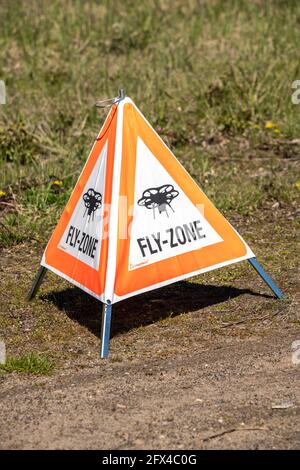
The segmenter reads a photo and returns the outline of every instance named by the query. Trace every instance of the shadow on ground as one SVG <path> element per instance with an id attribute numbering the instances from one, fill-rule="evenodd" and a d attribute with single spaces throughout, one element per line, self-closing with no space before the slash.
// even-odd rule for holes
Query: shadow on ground
<path id="1" fill-rule="evenodd" d="M 182 281 L 175 284 L 122 301 L 113 306 L 113 316 L 111 336 L 139 327 L 144 326 L 169 317 L 173 317 L 186 312 L 191 312 L 198 311 L 206 307 L 215 305 L 235 297 L 246 294 L 268 298 L 272 296 L 260 294 L 248 289 L 240 289 L 235 287 L 227 286 L 202 285 L 191 282 Z M 41 300 L 51 302 L 58 308 L 66 313 L 68 317 L 89 329 L 96 336 L 100 337 L 101 314 L 102 304 L 76 287 L 71 287 L 61 291 L 55 292 L 51 292 L 45 295 L 41 296 Z"/>

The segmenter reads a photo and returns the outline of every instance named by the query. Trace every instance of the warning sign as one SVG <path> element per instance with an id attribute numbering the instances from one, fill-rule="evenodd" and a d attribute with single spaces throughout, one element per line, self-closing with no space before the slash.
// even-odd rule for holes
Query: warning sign
<path id="1" fill-rule="evenodd" d="M 135 203 L 131 228 L 129 266 L 130 270 L 187 252 L 223 241 L 201 213 L 205 209 L 202 205 L 198 208 L 188 198 L 182 189 L 173 179 L 162 165 L 154 156 L 139 136 L 137 142 L 135 184 Z"/>
<path id="2" fill-rule="evenodd" d="M 96 164 L 87 181 L 69 222 L 60 241 L 59 247 L 71 255 L 98 271 L 100 258 L 101 244 L 100 238 L 102 234 L 103 218 L 103 204 L 104 206 L 103 196 L 105 192 L 105 183 L 107 150 L 107 142 L 106 142 L 97 160 Z"/>
<path id="3" fill-rule="evenodd" d="M 87 161 L 65 208 L 44 252 L 39 271 L 28 298 L 34 297 L 47 268 L 103 302 L 101 342 L 101 358 L 107 357 L 108 353 L 112 304 L 124 299 L 218 268 L 247 259 L 278 297 L 282 298 L 283 294 L 270 277 L 265 273 L 247 244 L 207 197 L 147 121 L 130 98 L 126 98 L 124 90 L 120 90 L 119 96 L 99 103 L 101 107 L 114 103 L 88 157 Z"/>
<path id="4" fill-rule="evenodd" d="M 160 138 L 130 99 L 126 98 L 113 106 L 97 139 L 66 207 L 44 253 L 42 265 L 65 278 L 97 298 L 107 303 L 114 303 L 125 298 L 210 270 L 254 256 L 246 243 L 214 206 Z"/>
<path id="5" fill-rule="evenodd" d="M 104 300 L 109 233 L 108 232 L 112 192 L 115 149 L 116 128 L 118 117 L 118 107 L 113 106 L 95 142 L 78 181 L 47 246 L 42 259 L 42 265 L 58 274 L 100 300 Z"/>
<path id="6" fill-rule="evenodd" d="M 245 242 L 214 206 L 160 138 L 130 99 L 125 99 L 123 109 L 122 144 L 119 196 L 126 198 L 127 207 L 119 212 L 118 226 L 122 226 L 125 211 L 127 211 L 127 221 L 128 239 L 117 239 L 116 263 L 113 298 L 114 302 L 203 272 L 251 257 L 253 254 Z"/>

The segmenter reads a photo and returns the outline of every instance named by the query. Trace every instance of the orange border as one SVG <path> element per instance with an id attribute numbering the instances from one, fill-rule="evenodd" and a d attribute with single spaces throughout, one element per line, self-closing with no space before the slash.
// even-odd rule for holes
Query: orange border
<path id="1" fill-rule="evenodd" d="M 244 242 L 227 221 L 215 207 L 177 160 L 172 153 L 163 143 L 147 122 L 131 103 L 126 103 L 124 107 L 122 160 L 120 190 L 120 196 L 127 196 L 127 214 L 134 203 L 136 157 L 137 137 L 141 138 L 145 144 L 165 168 L 191 201 L 195 204 L 203 204 L 205 217 L 210 224 L 222 238 L 223 242 L 169 258 L 132 271 L 128 271 L 130 238 L 126 240 L 118 238 L 117 259 L 117 267 L 115 283 L 115 294 L 120 297 L 162 282 L 221 263 L 245 256 L 247 252 L 247 248 Z M 127 227 L 132 223 L 132 216 L 127 215 Z M 125 217 L 119 214 L 119 229 L 120 227 L 120 216 Z"/>
<path id="2" fill-rule="evenodd" d="M 45 251 L 45 260 L 48 265 L 54 268 L 88 289 L 97 295 L 101 295 L 104 291 L 106 271 L 108 247 L 108 237 L 102 237 L 101 252 L 99 266 L 99 270 L 97 271 L 64 251 L 58 248 L 59 243 L 68 224 L 88 179 L 107 140 L 108 142 L 108 148 L 106 166 L 106 173 L 104 203 L 106 208 L 110 206 L 112 193 L 112 178 L 113 172 L 116 129 L 117 115 L 118 111 L 117 106 L 113 106 L 99 135 L 89 156 L 83 171 L 78 180 L 71 196 L 54 231 Z M 104 213 L 105 220 L 109 220 L 106 213 Z M 107 227 L 103 227 L 103 231 L 107 232 Z"/>

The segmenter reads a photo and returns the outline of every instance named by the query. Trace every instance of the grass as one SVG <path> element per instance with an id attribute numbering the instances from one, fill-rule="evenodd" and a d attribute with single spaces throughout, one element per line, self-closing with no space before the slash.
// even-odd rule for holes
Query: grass
<path id="1" fill-rule="evenodd" d="M 225 9 L 221 1 L 189 2 L 179 1 L 105 2 L 13 1 L 1 3 L 0 75 L 7 87 L 7 105 L 0 107 L 0 190 L 5 193 L 0 200 L 2 212 L 0 243 L 4 247 L 32 239 L 46 242 L 72 190 L 98 129 L 104 118 L 93 106 L 97 98 L 115 95 L 122 84 L 183 163 L 224 213 L 238 212 L 243 215 L 263 207 L 266 202 L 290 202 L 300 195 L 295 186 L 295 167 L 291 164 L 283 178 L 278 173 L 277 153 L 287 152 L 287 161 L 299 158 L 299 147 L 287 143 L 300 134 L 299 108 L 291 103 L 291 83 L 299 77 L 299 65 L 296 61 L 298 42 L 296 33 L 300 7 L 296 2 L 272 1 L 268 2 L 228 1 Z M 261 164 L 270 171 L 254 180 L 244 169 L 250 158 L 254 173 Z M 52 181 L 58 179 L 63 182 L 59 188 L 53 186 Z M 274 123 L 273 128 L 265 128 L 267 121 Z"/>
<path id="2" fill-rule="evenodd" d="M 35 353 L 31 353 L 17 357 L 9 357 L 5 365 L 1 364 L 0 367 L 0 373 L 13 373 L 13 372 L 30 374 L 37 375 L 47 375 L 52 372 L 56 364 L 48 357 L 44 355 L 40 355 Z"/>
<path id="3" fill-rule="evenodd" d="M 216 205 L 242 234 L 259 257 L 267 263 L 266 269 L 275 275 L 292 295 L 296 292 L 297 238 L 299 231 L 300 176 L 299 107 L 291 103 L 292 82 L 300 78 L 300 66 L 298 61 L 300 4 L 296 1 L 196 0 L 170 0 L 114 1 L 8 0 L 0 3 L 0 79 L 6 83 L 7 105 L 0 105 L 0 250 L 2 274 L 0 282 L 0 332 L 13 354 L 30 354 L 33 346 L 40 351 L 51 351 L 55 357 L 77 357 L 79 349 L 90 351 L 98 348 L 98 305 L 72 291 L 63 300 L 37 300 L 28 306 L 24 299 L 40 255 L 70 195 L 106 113 L 95 108 L 94 104 L 98 99 L 115 96 L 119 87 L 123 87 L 187 169 Z M 216 285 L 248 285 L 257 281 L 256 275 L 244 264 L 200 276 L 195 282 Z M 170 326 L 179 323 L 178 330 L 187 328 L 186 336 L 194 331 L 189 317 L 179 315 L 170 319 Z M 58 292 L 69 285 L 51 274 L 46 281 L 48 291 Z M 114 339 L 118 357 L 123 357 L 127 349 L 122 333 Z M 145 317 L 152 311 L 155 322 L 161 317 L 160 306 L 150 302 L 145 311 Z M 130 307 L 119 305 L 117 323 L 130 316 Z M 252 299 L 236 315 L 250 315 L 257 302 Z M 136 316 L 130 327 L 141 329 L 139 300 L 137 300 Z M 219 322 L 216 305 L 212 313 L 213 326 Z M 261 299 L 262 306 L 269 305 L 270 299 Z M 127 324 L 118 328 L 120 332 L 130 329 Z M 228 308 L 235 311 L 236 303 L 229 304 Z M 149 340 L 147 336 L 144 354 L 148 350 Z M 272 309 L 284 308 L 273 302 Z M 81 310 L 87 316 L 80 321 Z"/>

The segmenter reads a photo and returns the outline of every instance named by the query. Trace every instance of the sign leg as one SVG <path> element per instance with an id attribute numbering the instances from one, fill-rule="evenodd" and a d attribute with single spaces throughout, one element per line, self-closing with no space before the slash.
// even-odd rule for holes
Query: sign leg
<path id="1" fill-rule="evenodd" d="M 44 266 L 40 266 L 37 274 L 35 279 L 33 283 L 30 291 L 27 297 L 27 300 L 31 300 L 35 297 L 40 286 L 42 282 L 47 270 Z"/>
<path id="2" fill-rule="evenodd" d="M 248 259 L 249 262 L 269 287 L 274 293 L 276 297 L 280 299 L 284 297 L 284 295 L 277 285 L 276 284 L 271 278 L 264 270 L 260 264 L 255 257 Z"/>
<path id="3" fill-rule="evenodd" d="M 112 305 L 110 304 L 104 304 L 103 306 L 102 313 L 102 317 L 101 338 L 101 344 L 100 357 L 102 358 L 106 358 L 108 357 L 109 349 L 110 331 L 111 321 Z"/>

